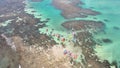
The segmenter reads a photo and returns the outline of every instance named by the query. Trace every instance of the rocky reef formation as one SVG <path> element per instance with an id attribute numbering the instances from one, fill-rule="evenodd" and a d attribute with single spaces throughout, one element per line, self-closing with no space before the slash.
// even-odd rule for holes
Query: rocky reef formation
<path id="1" fill-rule="evenodd" d="M 70 30 L 72 29 L 72 28 L 76 30 L 80 30 L 85 29 L 83 30 L 90 29 L 88 30 L 92 29 L 95 30 L 104 29 L 105 28 L 105 24 L 104 23 L 100 21 L 96 21 L 86 20 L 75 20 L 71 21 L 67 21 L 62 24 L 64 27 Z"/>
<path id="2" fill-rule="evenodd" d="M 62 16 L 65 16 L 63 17 L 68 19 L 72 18 L 81 17 L 81 18 L 86 17 L 89 15 L 96 15 L 101 13 L 94 11 L 90 9 L 84 9 L 81 7 L 77 5 L 82 5 L 83 3 L 79 0 L 53 0 L 52 3 L 52 5 L 56 7 L 56 8 L 61 10 L 62 11 L 61 15 L 62 13 Z"/>
<path id="3" fill-rule="evenodd" d="M 82 60 L 83 65 L 84 63 L 85 68 L 93 68 L 91 67 L 96 68 L 110 68 L 110 66 L 109 62 L 105 60 L 102 62 L 101 61 L 97 56 L 98 55 L 95 55 L 94 47 L 95 47 L 97 43 L 94 41 L 92 36 L 91 31 L 94 32 L 96 32 L 100 30 L 103 30 L 105 27 L 104 23 L 99 21 L 95 21 L 83 20 L 75 20 L 73 21 L 66 21 L 66 22 L 62 24 L 66 29 L 76 31 L 77 32 L 76 37 L 77 41 L 75 42 L 79 45 L 76 46 L 80 46 L 82 50 L 82 52 L 85 57 L 85 61 L 83 62 Z"/>

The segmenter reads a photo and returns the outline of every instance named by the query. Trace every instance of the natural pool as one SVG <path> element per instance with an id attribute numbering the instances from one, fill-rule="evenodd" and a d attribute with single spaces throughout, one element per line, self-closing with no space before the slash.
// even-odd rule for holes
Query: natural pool
<path id="1" fill-rule="evenodd" d="M 118 0 L 89 0 L 90 1 L 86 0 L 82 0 L 85 4 L 81 7 L 85 8 L 89 8 L 92 9 L 101 13 L 100 15 L 94 16 L 90 16 L 86 18 L 74 18 L 80 20 L 81 20 L 85 19 L 83 20 L 96 20 L 103 21 L 105 23 L 106 27 L 104 30 L 104 32 L 100 32 L 94 35 L 94 37 L 96 41 L 97 42 L 101 45 L 102 45 L 101 47 L 94 49 L 97 51 L 97 55 L 102 59 L 106 59 L 110 61 L 109 62 L 115 61 L 119 61 L 120 55 L 120 49 L 119 51 L 120 45 L 119 47 L 120 43 L 120 35 L 119 37 L 120 33 L 120 22 L 119 24 L 120 18 L 119 20 L 120 15 L 119 10 L 120 12 L 120 8 L 117 7 L 120 6 L 120 1 Z M 51 5 L 51 1 L 53 0 L 45 0 L 41 2 L 33 2 L 27 1 L 30 3 L 27 6 L 28 9 L 26 11 L 31 14 L 34 14 L 35 17 L 40 18 L 42 19 L 40 20 L 46 20 L 46 18 L 50 18 L 50 21 L 47 23 L 48 27 L 44 27 L 43 29 L 40 29 L 40 31 L 45 33 L 46 28 L 49 29 L 55 29 L 55 32 L 58 33 L 65 35 L 67 35 L 67 34 L 66 30 L 60 25 L 65 21 L 67 21 L 60 15 L 61 11 L 57 9 L 53 6 Z M 96 40 L 100 39 L 99 40 L 105 39 L 109 39 L 113 42 L 111 43 L 106 43 L 104 42 L 100 43 Z M 36 13 L 32 13 L 31 11 L 34 11 L 35 9 Z M 34 8 L 28 8 L 32 6 Z M 40 13 L 43 16 L 39 16 Z M 71 18 L 70 20 L 72 20 Z"/>

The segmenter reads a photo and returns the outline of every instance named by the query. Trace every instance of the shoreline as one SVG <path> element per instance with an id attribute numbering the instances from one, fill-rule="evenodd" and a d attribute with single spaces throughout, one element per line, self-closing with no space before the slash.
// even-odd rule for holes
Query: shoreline
<path id="1" fill-rule="evenodd" d="M 21 5 L 14 7 L 7 7 L 6 9 L 10 8 L 15 10 L 7 10 L 6 12 L 2 11 L 2 12 L 0 11 L 3 16 L 1 18 L 1 22 L 3 22 L 7 20 L 12 20 L 11 23 L 8 24 L 7 27 L 0 27 L 0 34 L 5 33 L 6 36 L 13 39 L 13 43 L 14 41 L 18 50 L 17 52 L 19 53 L 20 57 L 20 63 L 23 68 L 25 68 L 29 66 L 29 68 L 32 68 L 32 65 L 34 68 L 35 63 L 39 64 L 35 67 L 38 68 L 40 67 L 38 66 L 42 66 L 38 63 L 40 61 L 40 58 L 36 56 L 39 56 L 42 58 L 42 57 L 46 57 L 47 59 L 46 55 L 43 54 L 44 53 L 38 50 L 40 49 L 38 48 L 43 47 L 43 51 L 45 51 L 45 54 L 48 48 L 52 48 L 56 43 L 55 41 L 48 36 L 44 34 L 40 34 L 38 30 L 38 28 L 41 28 L 45 26 L 45 24 L 41 25 L 39 25 L 37 24 L 42 22 L 38 19 L 36 17 L 35 19 L 33 15 L 25 13 L 24 8 L 25 8 L 25 4 L 22 2 L 25 0 L 19 0 L 18 3 Z M 93 41 L 91 39 L 87 41 L 88 42 L 90 43 L 87 43 L 84 41 L 83 40 L 85 40 L 87 35 L 87 37 L 91 37 L 91 36 L 88 31 L 84 33 L 84 32 L 81 34 L 82 33 L 78 33 L 78 38 L 82 38 L 83 44 L 84 45 L 81 45 L 83 51 L 82 51 L 86 58 L 88 63 L 86 64 L 86 68 L 87 67 L 92 64 L 87 64 L 91 62 L 93 64 L 95 68 L 100 68 L 105 66 L 105 67 L 110 68 L 106 66 L 109 65 L 109 64 L 106 60 L 104 63 L 96 62 L 98 61 L 97 57 L 94 54 L 94 53 L 93 49 L 88 46 L 89 45 L 95 44 L 95 42 L 93 43 L 89 41 Z M 62 15 L 66 18 L 72 18 L 76 17 L 76 15 L 72 14 L 74 15 L 72 17 L 70 16 L 71 17 L 67 16 L 72 13 L 70 12 L 71 13 L 65 14 L 63 13 Z M 16 1 L 17 0 L 13 0 L 10 2 L 11 1 L 7 0 L 9 4 L 7 5 L 9 5 L 15 1 L 16 2 Z M 32 47 L 33 47 L 32 49 L 35 50 L 35 54 L 31 53 L 31 46 Z M 84 25 L 84 27 L 80 27 L 84 29 L 86 29 L 85 25 L 89 23 L 83 24 L 83 23 L 79 25 Z M 103 24 L 98 25 L 101 27 L 93 27 L 96 28 L 100 28 L 104 27 L 102 26 Z M 69 10 L 63 9 L 61 6 L 60 8 L 61 10 L 65 10 L 66 12 Z M 50 64 L 51 65 L 53 65 L 48 63 L 47 62 L 48 60 L 49 62 L 49 58 L 46 62 L 46 64 L 48 64 L 48 68 Z M 68 26 L 64 26 L 69 29 L 73 29 L 67 27 L 70 26 L 66 23 Z M 34 60 L 36 60 L 37 61 L 31 60 L 33 59 L 35 58 L 33 57 L 39 58 Z M 76 6 L 71 6 L 77 10 L 79 9 L 74 7 Z M 98 24 L 93 24 L 93 20 L 92 22 L 92 26 Z M 90 57 L 89 55 L 92 54 L 93 52 L 93 56 Z M 77 16 L 79 17 L 87 17 L 85 16 Z M 67 21 L 67 22 L 71 23 L 69 22 L 75 22 L 73 21 Z M 91 15 L 96 15 L 97 13 L 93 14 L 90 14 Z M 45 58 L 43 58 L 43 60 L 41 62 L 45 63 L 43 61 Z M 71 24 L 72 27 L 75 27 L 73 26 L 75 25 Z M 51 52 L 46 54 L 50 55 Z M 15 6 L 16 3 L 15 4 L 11 5 L 14 6 Z M 80 28 L 75 29 L 77 30 L 80 29 Z M 85 51 L 90 51 L 89 53 Z M 57 0 L 58 1 L 58 5 L 59 5 L 59 1 Z M 68 7 L 71 7 L 69 4 Z M 85 22 L 87 21 L 83 21 L 81 22 Z M 88 21 L 86 22 L 90 22 L 92 21 Z M 91 13 L 93 12 L 91 11 L 90 11 Z M 41 55 L 45 55 L 43 56 L 41 56 Z M 56 63 L 55 67 L 57 65 Z M 73 13 L 74 11 L 71 12 Z M 29 59 L 24 59 L 27 58 Z M 88 14 L 89 16 L 89 12 Z M 79 22 L 78 20 L 77 22 Z M 90 28 L 92 28 L 91 26 Z M 39 54 L 40 53 L 41 53 L 40 55 Z M 61 62 L 60 64 L 62 64 Z M 44 63 L 43 65 L 45 65 Z M 75 3 L 76 5 L 76 2 Z M 23 8 L 20 8 L 21 7 Z M 15 11 L 16 10 L 18 11 Z M 6 14 L 7 13 L 9 14 Z M 97 61 L 96 60 L 97 58 Z M 26 61 L 23 61 L 24 60 Z M 69 60 L 68 61 L 69 63 Z M 35 62 L 32 62 L 33 61 Z M 38 60 L 39 59 L 39 61 Z"/>
<path id="2" fill-rule="evenodd" d="M 4 8 L 0 6 L 1 10 L 0 11 L 0 26 L 1 24 L 0 29 L 0 35 L 4 34 L 6 37 L 11 39 L 11 41 L 15 43 L 16 49 L 17 51 L 16 52 L 18 55 L 18 59 L 20 59 L 15 62 L 19 63 L 22 68 L 28 68 L 29 65 L 29 68 L 30 68 L 40 68 L 38 67 L 43 66 L 38 63 L 40 60 L 36 62 L 34 61 L 35 62 L 31 61 L 35 59 L 29 58 L 32 57 L 41 58 L 36 56 L 41 56 L 38 51 L 43 47 L 44 50 L 42 51 L 46 51 L 46 49 L 51 48 L 55 43 L 55 41 L 51 39 L 51 38 L 44 34 L 40 34 L 38 29 L 43 27 L 45 26 L 45 22 L 44 21 L 40 21 L 38 18 L 34 18 L 34 16 L 30 14 L 28 14 L 24 11 L 25 5 L 24 0 L 20 0 L 16 2 L 16 0 L 11 0 L 13 1 L 8 0 L 4 1 L 4 6 L 5 4 Z M 10 57 L 8 56 L 7 58 L 1 57 L 0 58 L 1 59 L 5 59 L 9 61 L 7 62 L 6 60 L 6 63 L 2 64 L 4 66 L 1 68 L 7 68 L 5 67 L 13 68 L 17 68 L 20 66 L 14 67 L 16 66 L 13 66 L 17 64 L 12 64 L 15 61 L 11 61 L 11 64 L 9 62 L 10 59 L 12 59 L 10 55 Z M 31 48 L 31 46 L 33 47 L 32 49 L 35 49 L 35 56 L 30 50 Z M 6 20 L 10 20 L 9 23 L 5 23 L 5 21 L 8 21 Z M 4 45 L 4 42 L 2 42 L 0 46 Z M 6 56 L 10 54 L 8 54 L 3 54 L 3 56 Z M 9 50 L 4 51 L 3 49 L 4 52 L 2 53 L 5 53 Z M 3 24 L 7 25 L 5 26 L 1 25 Z M 34 67 L 34 64 L 36 64 L 36 66 Z M 28 62 L 32 62 L 32 64 L 30 63 Z M 4 41 L 2 40 L 0 40 L 0 41 Z M 29 52 L 30 51 L 30 55 L 29 53 L 28 55 Z M 41 62 L 43 62 L 42 59 Z M 9 65 L 4 65 L 7 64 Z M 36 53 L 37 51 L 38 53 Z M 44 56 L 46 56 L 45 54 Z M 1 60 L 0 62 L 2 62 Z M 48 62 L 47 64 L 49 64 Z M 42 53 L 43 55 L 43 52 Z M 27 58 L 29 59 L 26 59 Z"/>

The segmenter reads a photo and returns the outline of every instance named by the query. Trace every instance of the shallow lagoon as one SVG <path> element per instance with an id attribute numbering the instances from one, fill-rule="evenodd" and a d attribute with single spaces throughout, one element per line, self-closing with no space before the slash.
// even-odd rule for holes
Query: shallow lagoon
<path id="1" fill-rule="evenodd" d="M 98 39 L 102 40 L 103 39 L 107 38 L 111 40 L 113 42 L 111 43 L 98 43 L 103 46 L 101 47 L 96 47 L 97 55 L 102 59 L 106 59 L 110 61 L 111 62 L 115 60 L 119 60 L 120 56 L 119 50 L 120 48 L 120 41 L 119 43 L 120 39 L 120 30 L 118 29 L 114 29 L 114 27 L 118 27 L 119 29 L 120 22 L 119 24 L 120 18 L 119 20 L 120 15 L 119 10 L 120 12 L 120 8 L 117 7 L 120 6 L 120 1 L 118 0 L 98 0 L 100 1 L 96 0 L 81 0 L 86 4 L 81 7 L 85 8 L 89 8 L 92 9 L 101 13 L 100 15 L 94 16 L 90 16 L 86 18 L 75 18 L 78 20 L 96 20 L 103 21 L 105 24 L 106 25 L 105 32 L 100 32 L 99 34 L 95 34 L 94 36 L 95 40 Z M 39 18 L 38 14 L 39 16 L 39 14 L 43 15 L 39 17 L 42 18 L 39 20 L 46 20 L 46 18 L 50 18 L 50 21 L 47 23 L 48 27 L 46 28 L 51 29 L 55 29 L 56 33 L 61 33 L 62 31 L 62 34 L 66 35 L 65 29 L 61 26 L 62 22 L 63 22 L 66 20 L 60 15 L 61 11 L 56 9 L 55 7 L 51 5 L 51 0 L 45 0 L 42 2 L 29 2 L 29 5 L 26 7 L 29 9 L 25 10 L 29 12 L 27 13 L 34 14 L 35 17 Z M 41 32 L 45 32 L 46 27 L 40 30 Z M 30 12 L 30 9 L 36 11 L 36 13 L 34 13 Z M 34 8 L 30 8 L 28 7 L 31 7 L 31 6 Z M 73 20 L 75 19 L 70 19 Z M 98 42 L 97 40 L 96 42 Z M 55 14 L 52 14 L 53 13 Z"/>
<path id="2" fill-rule="evenodd" d="M 101 46 L 102 44 L 102 48 L 98 48 L 94 49 L 98 52 L 97 54 L 100 58 L 109 60 L 111 62 L 117 60 L 117 61 L 119 60 L 120 62 L 120 49 L 119 51 L 120 47 L 120 41 L 119 43 L 120 39 L 120 35 L 119 37 L 120 33 L 120 30 L 118 29 L 113 28 L 116 27 L 118 27 L 119 29 L 120 22 L 119 23 L 120 19 L 119 20 L 120 16 L 120 8 L 118 8 L 120 5 L 120 0 L 98 0 L 100 1 L 96 0 L 88 0 L 90 1 L 86 0 L 81 0 L 86 4 L 82 6 L 85 8 L 92 8 L 94 10 L 101 12 L 101 14 L 97 16 L 95 16 L 96 18 L 97 19 L 104 22 L 106 26 L 105 32 L 106 33 L 102 32 L 94 36 L 96 40 L 97 39 L 102 39 L 107 38 L 113 41 L 111 42 L 113 43 L 106 44 L 108 43 L 100 43 Z M 107 21 L 104 20 L 106 19 Z"/>

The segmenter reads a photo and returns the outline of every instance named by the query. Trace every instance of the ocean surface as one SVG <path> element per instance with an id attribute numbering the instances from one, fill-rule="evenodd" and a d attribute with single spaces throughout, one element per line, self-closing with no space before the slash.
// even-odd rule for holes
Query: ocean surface
<path id="1" fill-rule="evenodd" d="M 116 61 L 119 62 L 120 60 L 120 7 L 119 9 L 120 5 L 120 0 L 83 0 L 81 1 L 85 4 L 81 6 L 84 8 L 88 8 L 99 12 L 102 14 L 95 16 L 90 16 L 86 18 L 74 18 L 76 19 L 85 20 L 83 19 L 88 20 L 97 20 L 101 21 L 105 23 L 106 27 L 104 31 L 105 32 L 100 32 L 94 35 L 94 40 L 95 38 L 96 42 L 98 42 L 101 47 L 96 47 L 95 50 L 97 53 L 96 53 L 99 57 L 100 58 L 104 60 L 104 59 L 109 61 L 110 62 Z M 33 14 L 36 18 L 40 18 L 41 21 L 43 21 L 47 19 L 48 18 L 50 18 L 50 20 L 47 24 L 47 27 L 45 27 L 41 29 L 40 28 L 40 32 L 46 33 L 45 32 L 46 28 L 51 29 L 55 29 L 55 32 L 58 33 L 65 35 L 67 35 L 67 34 L 66 30 L 60 25 L 65 21 L 67 21 L 60 15 L 61 11 L 57 9 L 53 6 L 51 5 L 51 1 L 53 0 L 45 0 L 41 2 L 32 2 L 29 0 L 27 2 L 27 5 L 25 11 L 28 13 Z M 104 39 L 109 39 L 113 42 L 110 43 L 100 42 L 97 40 L 101 40 Z M 33 13 L 32 11 L 37 11 Z M 34 7 L 32 8 L 29 7 Z"/>

